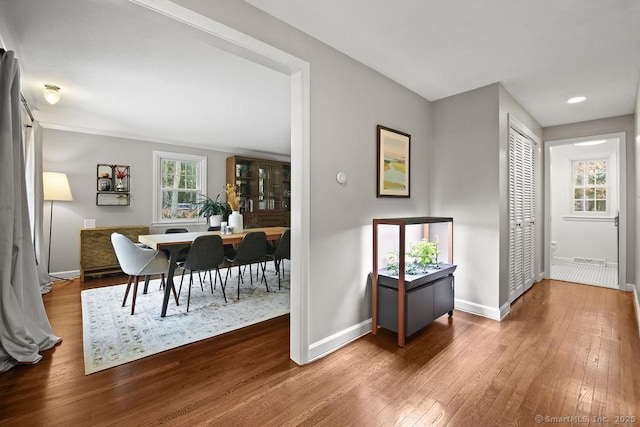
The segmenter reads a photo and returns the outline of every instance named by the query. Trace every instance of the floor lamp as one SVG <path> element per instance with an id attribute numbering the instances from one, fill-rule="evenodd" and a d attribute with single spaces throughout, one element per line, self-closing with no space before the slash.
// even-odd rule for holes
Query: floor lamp
<path id="1" fill-rule="evenodd" d="M 72 195 L 66 174 L 65 173 L 49 172 L 43 172 L 43 185 L 44 201 L 51 201 L 50 210 L 49 237 L 47 270 L 50 272 L 51 249 L 53 210 L 53 201 L 72 201 Z M 50 276 L 59 279 L 64 279 L 59 277 L 50 275 Z"/>

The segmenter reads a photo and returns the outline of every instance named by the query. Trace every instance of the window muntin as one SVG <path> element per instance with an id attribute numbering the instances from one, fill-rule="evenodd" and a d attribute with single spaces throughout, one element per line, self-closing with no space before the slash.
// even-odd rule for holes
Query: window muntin
<path id="1" fill-rule="evenodd" d="M 572 183 L 573 191 L 572 210 L 573 214 L 603 215 L 608 212 L 607 169 L 608 164 L 606 159 L 597 159 L 593 160 L 574 160 L 572 163 Z"/>

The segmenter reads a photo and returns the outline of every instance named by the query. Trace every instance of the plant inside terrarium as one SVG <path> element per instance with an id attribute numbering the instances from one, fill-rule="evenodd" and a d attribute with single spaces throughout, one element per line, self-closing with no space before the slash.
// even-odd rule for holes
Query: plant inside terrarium
<path id="1" fill-rule="evenodd" d="M 420 274 L 427 273 L 429 268 L 438 268 L 438 254 L 441 252 L 436 248 L 439 242 L 436 236 L 436 242 L 430 242 L 425 239 L 411 243 L 409 250 L 406 254 L 405 267 L 405 274 Z M 387 260 L 387 270 L 394 275 L 398 275 L 399 271 L 399 256 L 397 250 L 388 255 Z"/>

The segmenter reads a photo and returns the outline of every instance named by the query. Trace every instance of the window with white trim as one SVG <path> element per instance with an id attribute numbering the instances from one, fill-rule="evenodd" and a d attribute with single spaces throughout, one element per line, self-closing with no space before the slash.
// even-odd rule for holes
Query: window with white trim
<path id="1" fill-rule="evenodd" d="M 154 211 L 153 215 L 155 223 L 195 223 L 199 220 L 195 204 L 200 194 L 206 194 L 207 170 L 206 156 L 201 156 L 167 152 L 154 151 Z"/>
<path id="2" fill-rule="evenodd" d="M 607 159 L 590 159 L 588 160 L 576 160 L 572 161 L 572 186 L 573 192 L 572 209 L 572 213 L 576 214 L 597 215 L 606 215 L 608 211 L 608 200 Z"/>

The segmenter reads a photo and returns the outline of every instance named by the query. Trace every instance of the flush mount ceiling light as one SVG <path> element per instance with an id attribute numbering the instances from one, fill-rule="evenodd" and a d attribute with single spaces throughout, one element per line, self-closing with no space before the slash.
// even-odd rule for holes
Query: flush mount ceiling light
<path id="1" fill-rule="evenodd" d="M 584 96 L 575 96 L 577 97 L 573 97 L 567 100 L 567 103 L 572 104 L 578 103 L 582 102 L 586 100 L 586 97 Z"/>
<path id="2" fill-rule="evenodd" d="M 57 103 L 60 99 L 61 97 L 60 92 L 60 88 L 57 86 L 49 84 L 45 84 L 45 88 L 43 94 L 45 99 L 48 103 L 52 105 Z"/>

